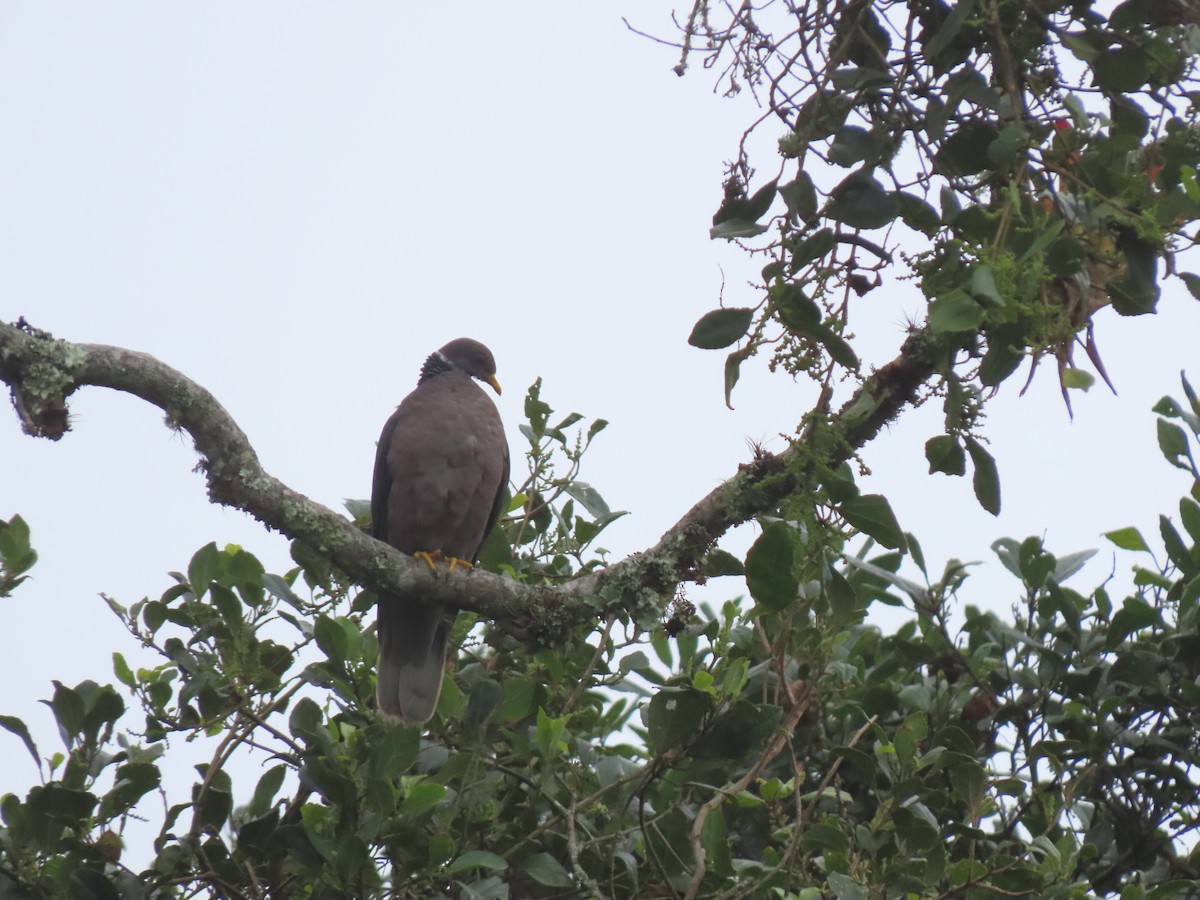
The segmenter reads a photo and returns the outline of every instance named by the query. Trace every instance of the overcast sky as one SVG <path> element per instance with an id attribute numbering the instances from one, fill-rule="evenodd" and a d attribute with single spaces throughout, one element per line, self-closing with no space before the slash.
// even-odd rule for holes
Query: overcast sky
<path id="1" fill-rule="evenodd" d="M 685 341 L 695 319 L 719 303 L 753 306 L 755 261 L 707 236 L 724 166 L 756 109 L 713 96 L 708 72 L 674 76 L 675 52 L 627 32 L 622 14 L 646 30 L 669 33 L 668 5 L 603 1 L 584 4 L 229 3 L 4 3 L 0 16 L 0 318 L 26 320 L 67 340 L 114 344 L 151 353 L 210 389 L 247 431 L 268 471 L 334 509 L 347 497 L 367 497 L 377 433 L 431 351 L 455 336 L 476 336 L 494 349 L 505 392 L 499 404 L 517 456 L 523 391 L 539 375 L 553 407 L 611 420 L 583 473 L 615 507 L 632 511 L 605 538 L 616 557 L 646 546 L 748 456 L 748 440 L 778 449 L 815 397 L 813 387 L 750 365 L 727 411 L 721 392 L 723 354 L 693 350 Z M 46 755 L 60 748 L 46 708 L 51 679 L 111 681 L 112 651 L 137 651 L 97 594 L 102 591 L 127 604 L 161 593 L 207 541 L 241 543 L 275 572 L 289 568 L 285 542 L 240 513 L 210 507 L 189 441 L 163 428 L 161 412 L 127 396 L 87 388 L 73 398 L 73 431 L 57 444 L 23 437 L 13 414 L 0 409 L 0 516 L 23 515 L 41 558 L 30 581 L 0 605 L 0 712 L 29 720 Z M 1017 594 L 987 548 L 994 538 L 1045 533 L 1052 551 L 1102 547 L 1100 532 L 1135 523 L 1150 537 L 1188 483 L 1158 458 L 1150 406 L 1194 360 L 1200 306 L 1172 281 L 1156 317 L 1120 321 L 1109 309 L 1097 316 L 1097 340 L 1120 394 L 1075 394 L 1075 423 L 1066 418 L 1051 363 L 1020 400 L 1017 377 L 989 407 L 988 432 L 1002 477 L 1004 512 L 997 521 L 976 506 L 968 480 L 925 475 L 923 442 L 941 428 L 939 403 L 906 415 L 864 453 L 874 475 L 860 486 L 889 496 L 902 525 L 919 536 L 935 569 L 950 555 L 990 562 L 964 593 L 967 601 L 1004 610 Z M 857 303 L 852 324 L 873 363 L 889 360 L 922 306 L 910 285 L 892 282 Z M 36 774 L 17 739 L 0 732 L 0 793 L 26 790 Z M 1106 548 L 1076 585 L 1089 588 L 1113 567 Z M 740 592 L 733 582 L 706 593 L 716 599 Z M 746 528 L 728 543 L 741 551 L 754 535 Z"/>

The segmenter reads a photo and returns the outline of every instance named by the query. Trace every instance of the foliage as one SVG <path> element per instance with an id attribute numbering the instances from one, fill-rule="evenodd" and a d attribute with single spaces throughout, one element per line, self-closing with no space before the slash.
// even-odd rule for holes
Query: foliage
<path id="1" fill-rule="evenodd" d="M 429 734 L 384 722 L 371 711 L 376 643 L 366 613 L 373 604 L 301 546 L 293 550 L 299 565 L 284 576 L 268 574 L 243 548 L 205 546 L 158 599 L 111 607 L 158 663 L 136 667 L 114 652 L 115 685 L 57 685 L 49 702 L 65 746 L 44 759 L 22 721 L 2 716 L 0 725 L 24 742 L 43 777 L 23 798 L 8 793 L 0 803 L 0 897 L 318 896 L 363 897 L 779 896 L 784 897 L 1187 896 L 1200 863 L 1182 848 L 1195 845 L 1200 621 L 1200 479 L 1179 505 L 1181 529 L 1163 516 L 1161 561 L 1133 527 L 1110 532 L 1112 544 L 1135 557 L 1131 593 L 1117 603 L 1104 584 L 1085 595 L 1065 585 L 1092 553 L 1053 556 L 1037 539 L 996 542 L 999 560 L 1021 583 L 1012 621 L 969 606 L 957 635 L 949 625 L 969 567 L 951 559 L 935 581 L 914 582 L 898 574 L 902 554 L 865 545 L 855 555 L 796 520 L 770 521 L 742 562 L 754 606 L 733 602 L 623 641 L 617 622 L 552 649 L 527 648 L 496 629 L 480 644 L 468 615 L 454 629 L 463 651 Z M 564 538 L 562 508 L 546 518 L 518 498 L 503 533 L 518 541 L 536 527 L 544 554 L 508 571 L 533 579 Z M 206 738 L 213 752 L 184 797 L 167 788 L 171 740 Z M 1200 434 L 1200 405 L 1185 380 L 1188 404 L 1162 400 L 1160 426 L 1183 440 L 1185 458 Z M 864 621 L 871 603 L 909 606 L 916 616 L 890 636 Z M 554 462 L 535 428 L 550 410 L 533 406 L 530 477 L 552 479 Z M 122 843 L 130 821 L 147 817 L 159 824 L 152 853 Z M 565 431 L 554 438 L 576 472 L 581 456 Z M 928 570 L 918 542 L 909 534 L 904 542 L 922 574 Z M 131 697 L 145 722 L 131 721 L 123 697 Z M 1179 464 L 1174 436 L 1162 452 Z"/>
<path id="2" fill-rule="evenodd" d="M 28 577 L 25 573 L 35 564 L 37 555 L 30 545 L 30 535 L 28 526 L 19 515 L 14 515 L 8 522 L 0 520 L 0 598 L 9 596 L 13 590 Z"/>
<path id="3" fill-rule="evenodd" d="M 64 747 L 45 757 L 24 721 L 0 715 L 0 724 L 34 759 L 40 783 L 0 799 L 0 899 L 212 897 L 772 897 L 791 898 L 1188 897 L 1200 893 L 1197 815 L 1200 552 L 1200 401 L 1184 379 L 1184 400 L 1157 404 L 1159 448 L 1192 484 L 1154 543 L 1130 526 L 1106 537 L 1135 560 L 1125 596 L 1112 579 L 1086 593 L 1068 585 L 1091 553 L 1052 554 L 1038 538 L 996 541 L 996 556 L 1020 583 L 1010 616 L 960 603 L 971 567 L 951 559 L 936 573 L 881 494 L 862 493 L 848 461 L 867 439 L 853 429 L 879 419 L 880 398 L 867 391 L 835 415 L 830 400 L 843 379 L 871 385 L 849 324 L 858 299 L 900 276 L 918 284 L 928 306 L 900 353 L 922 355 L 936 375 L 919 398 L 943 400 L 945 428 L 925 444 L 930 471 L 971 477 L 980 504 L 998 513 L 1001 481 L 980 427 L 988 396 L 1028 361 L 1053 356 L 1065 394 L 1094 380 L 1072 357 L 1077 343 L 1105 381 L 1092 319 L 1106 305 L 1127 316 L 1156 310 L 1160 268 L 1200 295 L 1200 278 L 1174 268 L 1200 210 L 1194 70 L 1200 43 L 1200 12 L 1190 0 L 1126 0 L 1106 14 L 1088 0 L 854 0 L 713 7 L 699 0 L 682 24 L 680 73 L 698 55 L 730 94 L 749 89 L 781 128 L 776 172 L 758 179 L 742 138 L 711 233 L 764 258 L 758 304 L 709 311 L 690 334 L 695 347 L 730 350 L 724 369 L 727 401 L 744 363 L 758 353 L 821 386 L 788 472 L 766 453 L 747 464 L 792 487 L 743 559 L 715 546 L 688 580 L 743 576 L 748 597 L 696 608 L 672 571 L 657 581 L 662 622 L 621 614 L 551 635 L 537 620 L 486 623 L 461 613 L 452 637 L 459 655 L 428 731 L 389 724 L 374 712 L 374 597 L 298 541 L 291 571 L 273 575 L 245 548 L 203 546 L 158 598 L 110 605 L 133 639 L 113 657 L 115 684 L 56 685 L 49 701 Z M 528 471 L 481 556 L 481 566 L 546 590 L 607 564 L 597 539 L 618 516 L 580 475 L 584 454 L 606 423 L 554 415 L 535 382 L 525 402 Z M 0 522 L 0 597 L 17 588 L 36 559 L 23 521 Z M 875 605 L 907 608 L 912 619 L 888 635 L 867 619 Z M 210 752 L 181 789 L 179 749 L 191 744 Z M 129 838 L 143 821 L 158 831 L 148 847 Z"/>
<path id="4" fill-rule="evenodd" d="M 1091 0 L 959 0 L 869 0 L 715 7 L 698 0 L 685 24 L 679 74 L 698 56 L 729 95 L 748 90 L 766 111 L 742 138 L 713 221 L 712 237 L 741 241 L 764 260 L 761 298 L 755 307 L 713 311 L 698 322 L 691 343 L 709 349 L 741 343 L 726 360 L 727 398 L 746 359 L 769 349 L 773 365 L 808 375 L 826 387 L 862 368 L 849 332 L 853 313 L 889 280 L 914 280 L 927 302 L 926 323 L 941 380 L 935 391 L 946 403 L 945 431 L 930 456 L 935 470 L 962 475 L 965 448 L 977 471 L 990 460 L 975 441 L 985 391 L 1005 383 L 1027 358 L 1055 357 L 1067 407 L 1070 389 L 1087 389 L 1095 378 L 1075 364 L 1073 349 L 1080 342 L 1099 375 L 1108 381 L 1093 332 L 1094 314 L 1110 304 L 1120 315 L 1142 315 L 1157 309 L 1160 262 L 1195 294 L 1200 290 L 1200 276 L 1175 272 L 1174 256 L 1194 243 L 1187 230 L 1200 216 L 1200 127 L 1197 122 L 1195 66 L 1200 43 L 1200 11 L 1190 0 L 1125 0 L 1108 14 Z M 750 133 L 771 123 L 779 126 L 779 160 L 757 179 L 747 149 Z M 998 497 L 979 494 L 985 508 L 998 510 Z"/>

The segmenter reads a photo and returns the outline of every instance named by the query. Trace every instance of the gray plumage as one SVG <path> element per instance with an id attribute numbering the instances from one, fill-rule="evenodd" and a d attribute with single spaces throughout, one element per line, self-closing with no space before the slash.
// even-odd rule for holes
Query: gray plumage
<path id="1" fill-rule="evenodd" d="M 416 387 L 401 403 L 384 426 L 377 449 L 371 500 L 374 536 L 407 554 L 423 552 L 474 563 L 489 531 L 498 519 L 509 474 L 509 452 L 500 417 L 493 402 L 474 379 L 481 380 L 500 392 L 492 353 L 478 341 L 460 337 L 427 358 Z M 383 713 L 409 723 L 427 722 L 436 709 L 444 671 L 447 639 L 454 613 L 413 600 L 382 594 L 378 601 L 377 626 L 380 654 L 377 676 L 377 701 Z"/>

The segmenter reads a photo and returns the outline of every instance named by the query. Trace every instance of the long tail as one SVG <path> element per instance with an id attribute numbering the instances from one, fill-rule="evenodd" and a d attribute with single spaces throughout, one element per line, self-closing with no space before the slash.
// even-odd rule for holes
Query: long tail
<path id="1" fill-rule="evenodd" d="M 443 679 L 449 624 L 443 609 L 412 603 L 403 603 L 393 597 L 382 596 L 378 602 L 377 626 L 380 654 L 377 676 L 377 701 L 383 714 L 410 724 L 419 724 L 428 721 L 435 711 Z"/>

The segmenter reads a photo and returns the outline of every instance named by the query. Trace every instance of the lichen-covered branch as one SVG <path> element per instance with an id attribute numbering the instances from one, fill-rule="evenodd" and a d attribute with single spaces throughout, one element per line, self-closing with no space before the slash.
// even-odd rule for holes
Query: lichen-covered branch
<path id="1" fill-rule="evenodd" d="M 546 638 L 613 611 L 639 617 L 659 608 L 661 595 L 672 593 L 678 583 L 698 578 L 704 555 L 729 528 L 775 510 L 792 492 L 803 488 L 807 469 L 796 462 L 819 449 L 826 465 L 835 467 L 866 443 L 909 402 L 935 372 L 921 331 L 910 336 L 897 359 L 875 372 L 823 429 L 811 429 L 782 454 L 762 454 L 698 502 L 651 547 L 603 570 L 558 586 L 532 586 L 483 571 L 437 572 L 369 536 L 343 516 L 293 490 L 265 471 L 242 429 L 209 391 L 149 355 L 111 346 L 68 343 L 21 321 L 0 325 L 0 379 L 7 383 L 24 431 L 33 436 L 59 440 L 69 428 L 67 400 L 83 386 L 105 387 L 135 395 L 164 410 L 169 426 L 186 431 L 194 441 L 213 502 L 246 511 L 267 526 L 315 548 L 360 585 L 470 610 L 501 622 L 530 627 Z"/>

